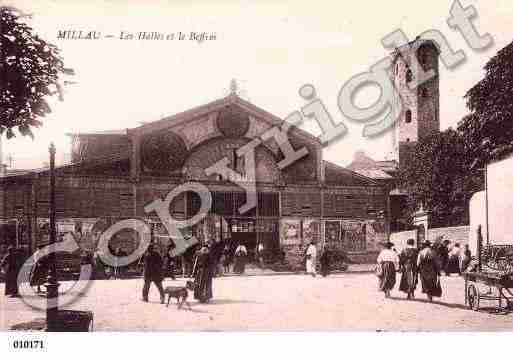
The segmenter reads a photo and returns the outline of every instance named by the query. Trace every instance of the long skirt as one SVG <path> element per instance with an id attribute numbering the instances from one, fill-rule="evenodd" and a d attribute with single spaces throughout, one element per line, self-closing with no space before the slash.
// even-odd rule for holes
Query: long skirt
<path id="1" fill-rule="evenodd" d="M 422 292 L 428 295 L 435 297 L 441 297 L 442 291 L 439 280 L 437 272 L 433 264 L 426 264 L 425 265 L 421 265 L 419 273 L 420 273 L 420 277 L 422 286 Z"/>
<path id="2" fill-rule="evenodd" d="M 322 261 L 321 262 L 321 266 L 320 271 L 321 269 L 321 275 L 324 277 L 328 275 L 329 275 L 330 270 L 330 266 L 329 263 Z"/>
<path id="3" fill-rule="evenodd" d="M 17 275 L 18 275 L 17 271 L 12 269 L 8 269 L 6 272 L 5 287 L 5 295 L 16 295 L 18 294 L 18 290 Z"/>
<path id="4" fill-rule="evenodd" d="M 410 294 L 414 292 L 416 288 L 418 280 L 418 274 L 414 271 L 412 266 L 411 265 L 407 265 L 403 267 L 401 277 L 399 288 L 399 290 L 404 292 Z"/>
<path id="5" fill-rule="evenodd" d="M 306 262 L 306 272 L 309 274 L 316 274 L 315 260 L 313 258 L 311 259 L 307 259 Z"/>
<path id="6" fill-rule="evenodd" d="M 203 267 L 198 269 L 195 277 L 195 281 L 194 298 L 202 302 L 206 302 L 213 297 L 212 288 L 212 273 L 211 269 L 207 266 Z"/>
<path id="7" fill-rule="evenodd" d="M 390 291 L 395 286 L 396 280 L 396 270 L 395 265 L 392 261 L 381 262 L 382 273 L 379 279 L 379 291 Z"/>
<path id="8" fill-rule="evenodd" d="M 445 269 L 446 274 L 448 275 L 452 273 L 460 273 L 459 261 L 459 257 L 457 256 L 450 256 Z"/>
<path id="9" fill-rule="evenodd" d="M 233 272 L 239 274 L 240 274 L 244 273 L 245 269 L 245 263 L 246 259 L 245 256 L 235 256 L 234 263 Z"/>

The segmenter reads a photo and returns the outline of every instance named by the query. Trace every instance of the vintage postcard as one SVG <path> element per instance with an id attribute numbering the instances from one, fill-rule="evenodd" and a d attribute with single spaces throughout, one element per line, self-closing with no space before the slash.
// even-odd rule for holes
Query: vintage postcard
<path id="1" fill-rule="evenodd" d="M 505 331 L 513 330 L 513 90 L 513 6 L 510 0 L 363 1 L 160 1 L 4 0 L 0 8 L 0 261 L 0 330 L 12 334 L 52 332 L 179 332 L 228 331 L 390 332 Z M 44 341 L 13 340 L 11 350 L 44 347 Z"/>

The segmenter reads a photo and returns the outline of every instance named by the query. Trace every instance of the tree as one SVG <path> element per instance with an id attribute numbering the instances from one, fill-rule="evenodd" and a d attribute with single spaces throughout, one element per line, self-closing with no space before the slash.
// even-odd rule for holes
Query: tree
<path id="1" fill-rule="evenodd" d="M 22 135 L 33 137 L 32 129 L 42 125 L 40 119 L 52 111 L 46 99 L 57 94 L 61 94 L 59 82 L 59 76 L 64 73 L 71 73 L 73 71 L 65 68 L 58 48 L 42 39 L 33 32 L 32 28 L 22 22 L 23 15 L 17 10 L 7 7 L 0 7 L 0 134 L 6 132 L 7 139 L 15 136 L 14 128 L 18 130 Z"/>
<path id="2" fill-rule="evenodd" d="M 450 128 L 445 131 L 433 135 L 418 142 L 410 159 L 400 171 L 399 177 L 400 185 L 408 194 L 407 203 L 407 214 L 411 216 L 422 202 L 424 209 L 431 211 L 431 224 L 436 227 L 441 226 L 459 225 L 468 222 L 468 206 L 469 194 L 466 190 L 467 184 L 465 180 L 466 174 L 466 159 L 462 137 L 456 130 Z"/>
<path id="3" fill-rule="evenodd" d="M 465 96 L 467 100 L 467 105 L 471 113 L 460 122 L 458 128 L 462 135 L 470 158 L 469 169 L 475 171 L 483 167 L 491 161 L 513 152 L 513 43 L 510 43 L 487 62 L 485 66 L 485 77 L 469 90 Z"/>

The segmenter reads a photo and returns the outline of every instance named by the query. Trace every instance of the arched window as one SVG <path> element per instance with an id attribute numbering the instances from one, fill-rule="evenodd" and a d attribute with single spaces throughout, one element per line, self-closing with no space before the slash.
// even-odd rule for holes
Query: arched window
<path id="1" fill-rule="evenodd" d="M 409 68 L 406 73 L 406 82 L 408 83 L 412 81 L 413 75 L 411 70 Z"/>
<path id="2" fill-rule="evenodd" d="M 411 123 L 412 119 L 412 115 L 411 110 L 406 110 L 405 115 L 405 123 Z"/>

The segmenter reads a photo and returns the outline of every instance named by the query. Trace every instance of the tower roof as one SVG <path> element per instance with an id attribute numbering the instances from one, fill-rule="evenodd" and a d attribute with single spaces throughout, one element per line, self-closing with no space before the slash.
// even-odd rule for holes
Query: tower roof
<path id="1" fill-rule="evenodd" d="M 422 38 L 418 35 L 415 39 L 405 44 L 398 47 L 391 53 L 392 61 L 395 62 L 398 57 L 402 57 L 405 54 L 417 53 L 416 52 L 419 48 L 423 46 L 431 46 L 435 48 L 438 54 L 440 54 L 440 48 L 438 44 L 435 40 L 430 39 Z"/>

